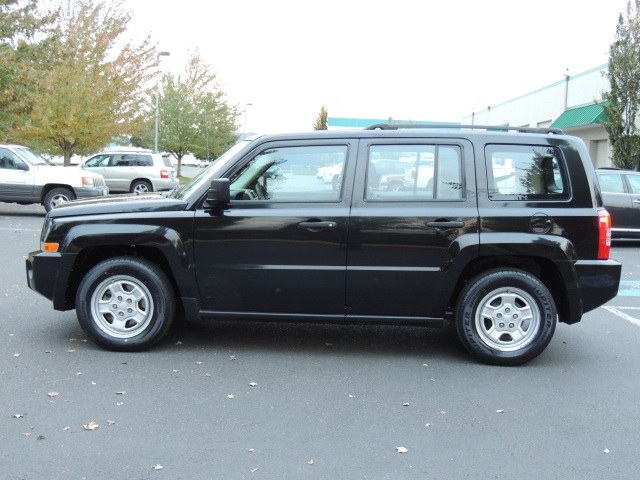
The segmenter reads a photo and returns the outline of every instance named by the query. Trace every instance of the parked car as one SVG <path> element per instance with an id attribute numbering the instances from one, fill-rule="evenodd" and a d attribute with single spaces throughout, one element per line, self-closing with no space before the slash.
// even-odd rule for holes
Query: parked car
<path id="1" fill-rule="evenodd" d="M 56 310 L 76 309 L 78 320 L 87 336 L 102 347 L 118 351 L 145 350 L 160 340 L 172 325 L 180 307 L 180 318 L 191 320 L 222 319 L 265 321 L 376 323 L 438 327 L 450 319 L 463 346 L 480 361 L 501 365 L 517 365 L 537 357 L 551 341 L 558 321 L 575 325 L 583 315 L 617 296 L 622 266 L 610 258 L 610 218 L 603 206 L 594 168 L 584 142 L 559 130 L 477 126 L 444 128 L 378 125 L 368 129 L 259 136 L 235 145 L 206 171 L 169 195 L 120 196 L 100 203 L 89 200 L 65 204 L 49 212 L 42 229 L 40 249 L 29 253 L 26 267 L 29 287 L 52 301 Z M 395 191 L 372 187 L 369 178 L 379 158 L 409 158 L 417 149 L 431 156 L 432 189 L 418 180 L 410 189 Z M 338 190 L 308 175 L 338 156 L 343 162 L 342 178 Z M 503 185 L 499 177 L 514 176 L 513 185 Z M 273 166 L 287 173 L 273 177 Z"/>
<path id="2" fill-rule="evenodd" d="M 102 176 L 95 173 L 83 171 L 75 167 L 58 167 L 51 164 L 46 160 L 25 146 L 15 145 L 0 145 L 0 201 L 5 202 L 23 204 L 42 204 L 47 212 L 62 203 L 80 198 L 101 197 L 108 195 L 109 191 Z"/>
<path id="3" fill-rule="evenodd" d="M 640 172 L 608 168 L 597 170 L 597 176 L 603 196 L 603 204 L 611 216 L 612 230 L 613 237 L 620 238 L 640 238 Z"/>
<path id="4" fill-rule="evenodd" d="M 189 154 L 182 156 L 181 165 L 184 166 L 190 166 L 194 167 L 203 168 L 206 166 L 204 162 Z"/>
<path id="5" fill-rule="evenodd" d="M 80 168 L 86 171 L 94 172 L 102 175 L 111 192 L 129 192 L 139 194 L 157 191 L 171 190 L 179 186 L 179 181 L 176 175 L 176 171 L 172 164 L 168 155 L 154 154 L 149 151 L 115 149 L 93 155 L 81 164 Z"/>

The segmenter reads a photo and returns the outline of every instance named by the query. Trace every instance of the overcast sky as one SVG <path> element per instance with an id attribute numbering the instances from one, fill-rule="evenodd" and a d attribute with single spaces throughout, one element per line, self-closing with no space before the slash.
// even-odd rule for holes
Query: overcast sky
<path id="1" fill-rule="evenodd" d="M 565 73 L 576 74 L 606 63 L 620 13 L 626 10 L 627 0 L 459 0 L 455 1 L 439 0 L 328 0 L 311 2 L 303 0 L 180 0 L 172 3 L 153 0 L 126 0 L 125 5 L 133 11 L 134 19 L 131 25 L 138 33 L 150 33 L 161 51 L 169 51 L 171 56 L 162 58 L 162 68 L 177 72 L 183 67 L 190 51 L 197 48 L 216 73 L 230 103 L 247 112 L 246 132 L 265 133 L 310 130 L 323 104 L 331 117 L 387 118 L 430 121 L 459 121 L 465 116 L 563 79 Z M 237 120 L 243 130 L 244 114 Z"/>

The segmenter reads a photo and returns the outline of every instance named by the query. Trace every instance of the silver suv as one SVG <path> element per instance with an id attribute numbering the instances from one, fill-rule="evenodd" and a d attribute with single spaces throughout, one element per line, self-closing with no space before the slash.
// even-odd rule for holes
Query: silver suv
<path id="1" fill-rule="evenodd" d="M 171 190 L 179 186 L 179 181 L 176 175 L 176 171 L 172 164 L 168 155 L 154 154 L 149 151 L 135 150 L 126 150 L 113 150 L 95 154 L 82 163 L 80 168 L 100 174 L 104 177 L 105 181 L 111 192 L 128 192 L 140 194 L 154 191 Z"/>

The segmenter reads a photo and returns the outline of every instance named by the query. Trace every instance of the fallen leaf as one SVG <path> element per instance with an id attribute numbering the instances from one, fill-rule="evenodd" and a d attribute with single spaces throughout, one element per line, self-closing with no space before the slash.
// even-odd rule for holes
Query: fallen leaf
<path id="1" fill-rule="evenodd" d="M 18 353 L 16 353 L 12 356 L 15 358 L 20 357 L 20 354 Z"/>
<path id="2" fill-rule="evenodd" d="M 403 406 L 408 406 L 411 404 L 407 403 L 403 403 Z"/>
<path id="3" fill-rule="evenodd" d="M 87 424 L 83 426 L 85 430 L 89 430 L 91 431 L 95 430 L 100 426 L 93 420 Z"/>
<path id="4" fill-rule="evenodd" d="M 13 418 L 24 418 L 26 414 L 18 413 L 17 413 L 13 415 Z"/>
<path id="5" fill-rule="evenodd" d="M 230 399 L 234 399 L 236 397 L 232 394 L 230 394 L 226 396 L 228 397 L 226 398 Z"/>
<path id="6" fill-rule="evenodd" d="M 176 342 L 176 345 L 180 345 L 184 344 L 180 341 Z"/>
<path id="7" fill-rule="evenodd" d="M 258 385 L 256 382 L 250 382 L 249 385 L 250 386 L 254 387 Z"/>
<path id="8" fill-rule="evenodd" d="M 496 413 L 504 413 L 504 410 L 503 409 L 500 409 L 496 410 Z"/>
<path id="9" fill-rule="evenodd" d="M 116 423 L 115 421 L 111 420 L 107 420 L 108 424 L 108 426 L 115 425 Z"/>
<path id="10" fill-rule="evenodd" d="M 121 406 L 125 403 L 121 402 L 118 402 L 117 401 L 116 406 Z"/>
<path id="11" fill-rule="evenodd" d="M 434 424 L 430 423 L 428 423 L 424 425 L 426 426 L 424 427 L 430 427 Z"/>
<path id="12" fill-rule="evenodd" d="M 234 361 L 238 359 L 237 358 L 235 355 L 231 355 L 230 357 L 230 361 Z"/>
<path id="13" fill-rule="evenodd" d="M 68 431 L 71 429 L 69 428 L 71 427 L 67 426 L 63 428 L 62 431 Z"/>
<path id="14" fill-rule="evenodd" d="M 43 435 L 41 434 L 37 436 L 37 440 L 44 440 L 46 437 Z"/>
<path id="15" fill-rule="evenodd" d="M 260 468 L 255 468 L 251 470 L 251 472 L 252 474 L 257 472 L 259 469 Z"/>
<path id="16" fill-rule="evenodd" d="M 333 344 L 329 342 L 326 342 L 325 345 L 326 348 L 329 348 L 333 346 Z"/>
<path id="17" fill-rule="evenodd" d="M 607 448 L 608 449 L 604 449 L 603 453 L 608 454 L 610 453 L 610 450 Z"/>
<path id="18" fill-rule="evenodd" d="M 56 397 L 59 396 L 59 392 L 52 391 L 47 394 L 48 396 L 54 398 L 52 397 Z"/>
<path id="19" fill-rule="evenodd" d="M 314 464 L 314 460 L 312 459 L 311 459 L 307 462 L 309 465 L 313 465 Z"/>
<path id="20" fill-rule="evenodd" d="M 31 434 L 30 432 L 26 432 L 22 434 L 23 436 L 27 437 L 31 435 Z"/>
<path id="21" fill-rule="evenodd" d="M 254 453 L 255 451 L 255 449 L 253 448 L 251 448 L 247 451 L 250 453 Z"/>
<path id="22" fill-rule="evenodd" d="M 115 393 L 117 394 L 115 395 L 122 395 L 126 394 L 126 391 L 119 391 Z"/>
<path id="23" fill-rule="evenodd" d="M 406 453 L 408 452 L 407 448 L 403 447 L 396 447 L 397 451 L 397 453 Z"/>
<path id="24" fill-rule="evenodd" d="M 200 365 L 203 363 L 201 362 L 195 362 L 196 365 Z"/>
<path id="25" fill-rule="evenodd" d="M 163 466 L 159 464 L 155 464 L 157 465 L 153 465 L 151 468 L 155 470 L 159 470 L 163 469 Z"/>

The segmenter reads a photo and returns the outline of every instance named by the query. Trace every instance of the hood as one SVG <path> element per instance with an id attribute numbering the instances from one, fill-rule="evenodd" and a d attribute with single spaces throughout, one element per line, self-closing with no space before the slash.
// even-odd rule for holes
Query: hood
<path id="1" fill-rule="evenodd" d="M 51 218 L 59 217 L 81 215 L 93 215 L 97 214 L 149 212 L 172 211 L 180 211 L 185 209 L 187 202 L 183 200 L 172 198 L 167 198 L 165 194 L 156 192 L 142 195 L 131 194 L 113 195 L 80 200 L 76 200 L 57 206 L 48 213 Z"/>

